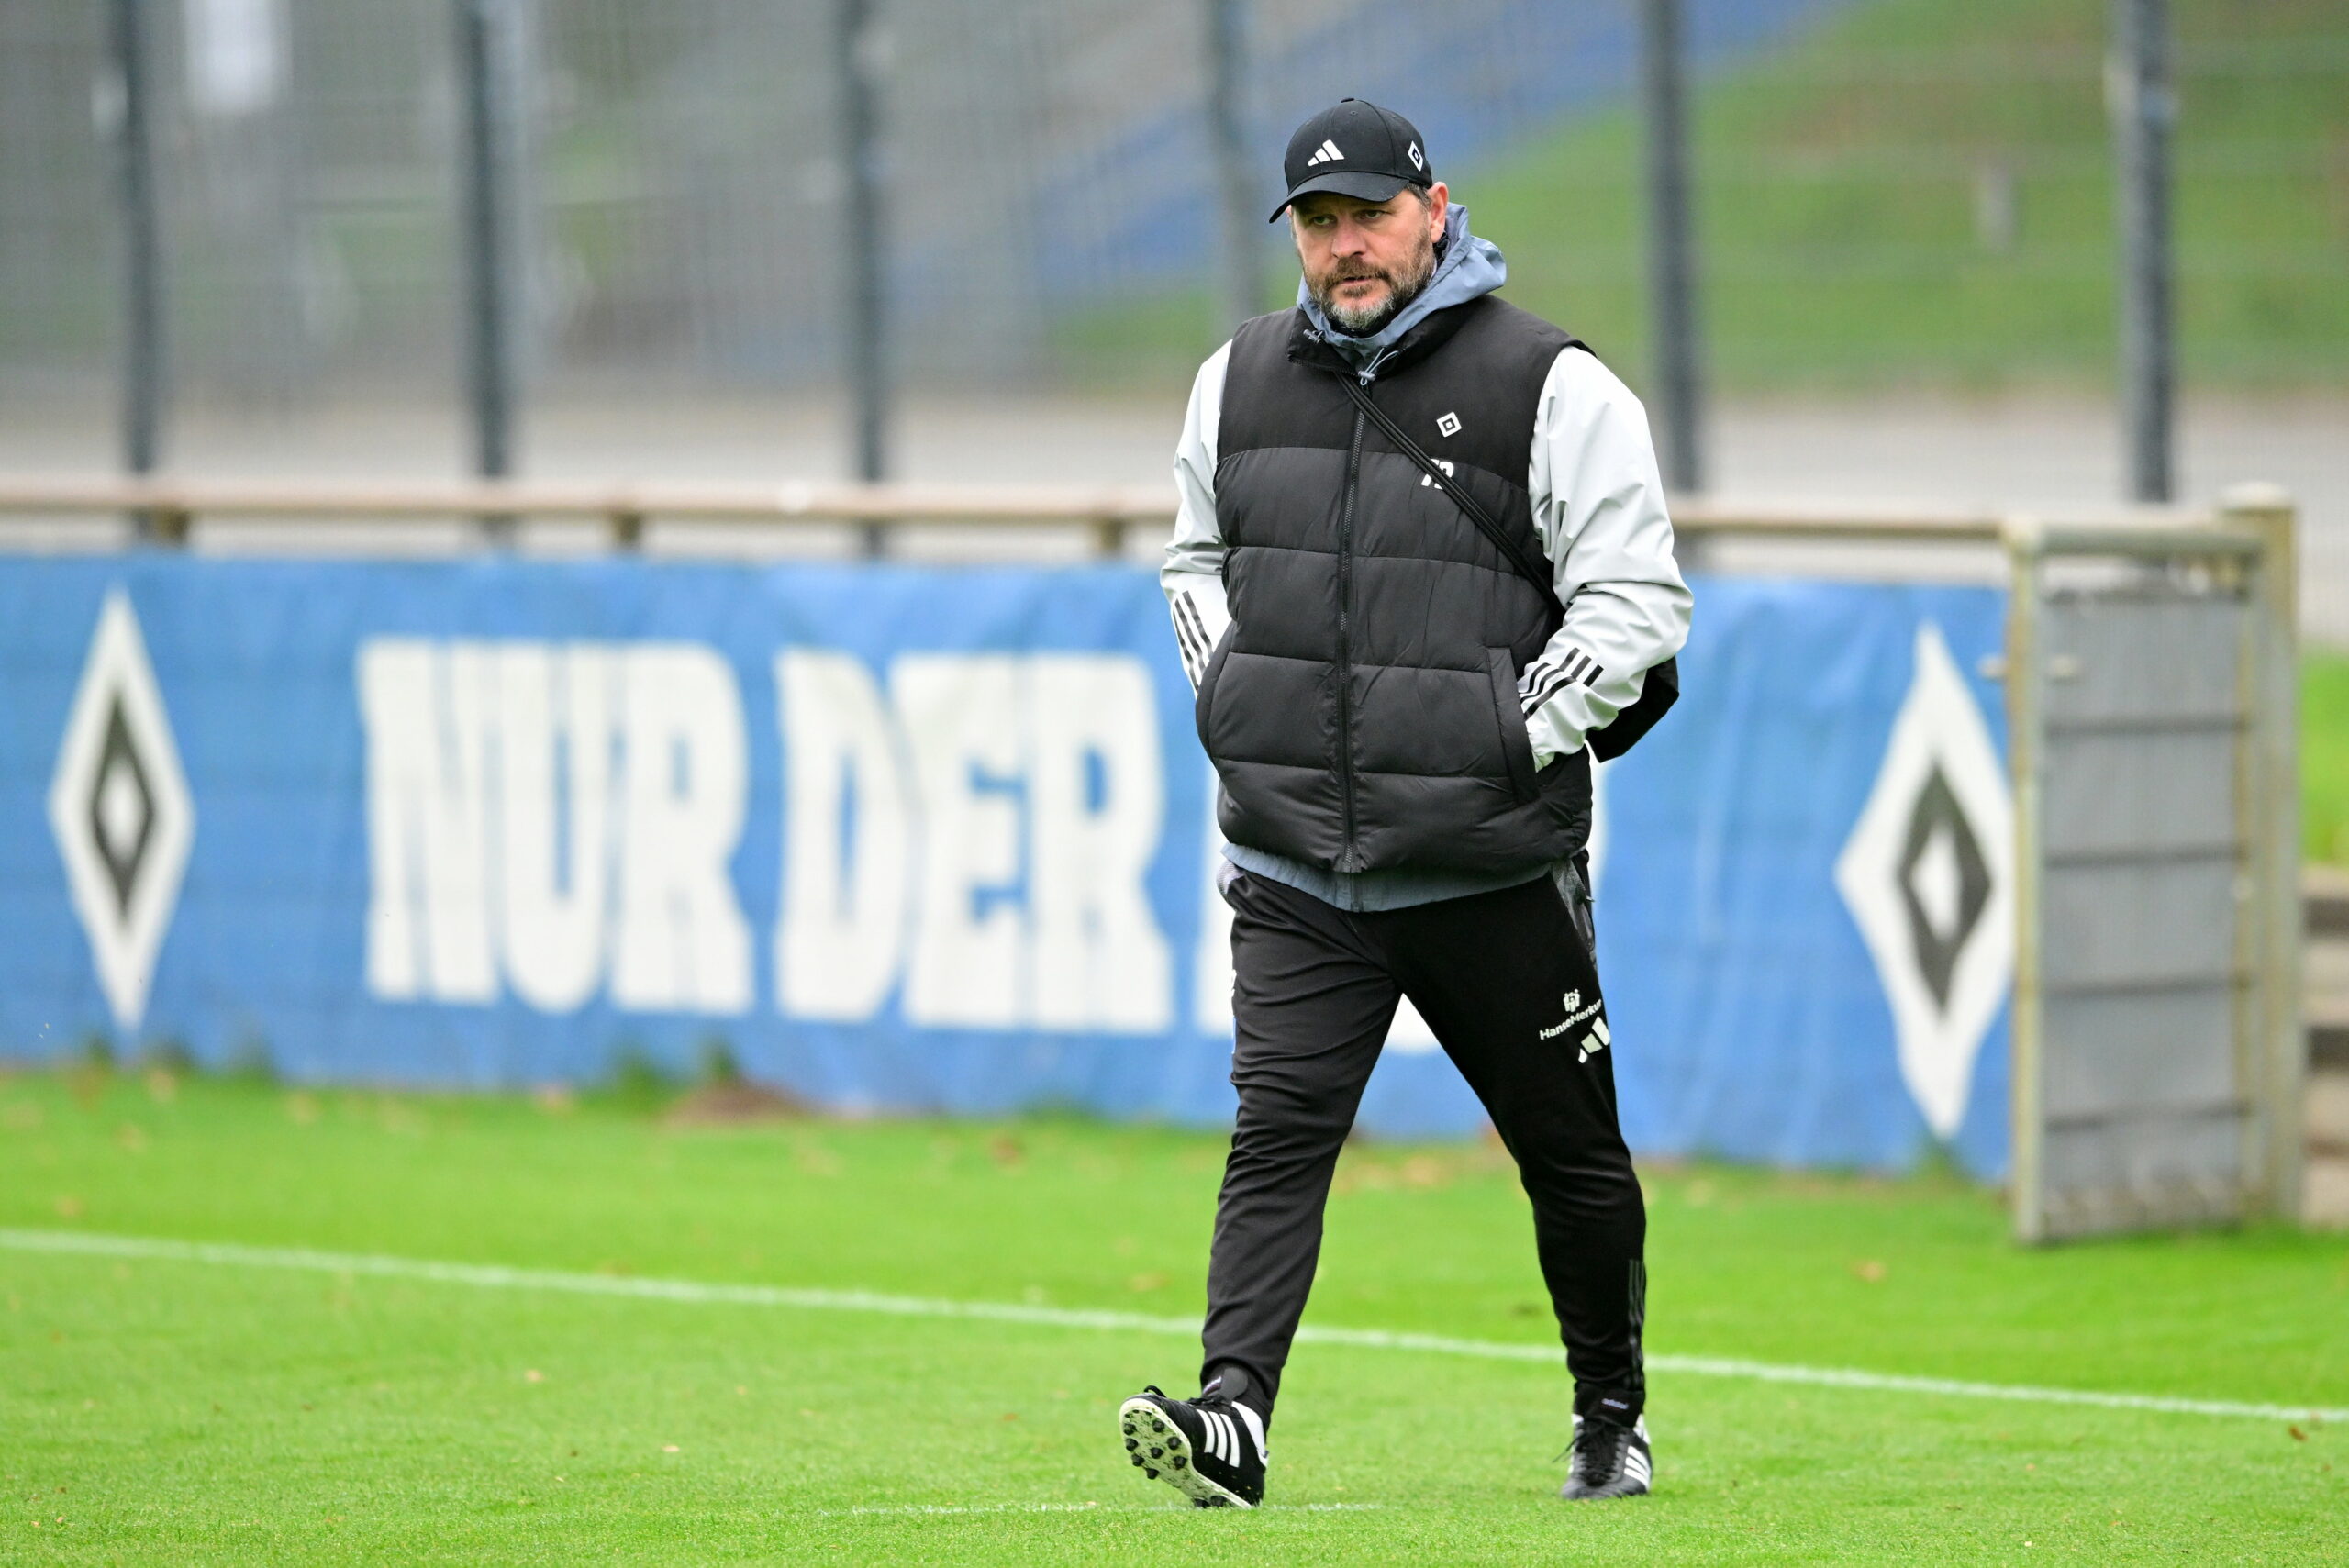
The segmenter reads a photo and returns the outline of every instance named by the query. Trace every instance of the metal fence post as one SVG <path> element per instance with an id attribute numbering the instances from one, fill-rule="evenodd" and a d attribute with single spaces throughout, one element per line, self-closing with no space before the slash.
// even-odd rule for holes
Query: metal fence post
<path id="1" fill-rule="evenodd" d="M 507 477 L 512 472 L 515 359 L 513 339 L 509 188 L 513 93 L 507 0 L 456 0 L 457 43 L 463 123 L 463 234 L 467 324 L 465 365 L 475 473 L 487 480 Z M 515 524 L 510 517 L 484 517 L 484 522 L 495 542 L 509 542 Z"/>
<path id="2" fill-rule="evenodd" d="M 2298 741 L 2297 513 L 2289 495 L 2271 484 L 2233 487 L 2224 497 L 2222 516 L 2229 525 L 2258 535 L 2264 545 L 2254 572 L 2243 699 L 2251 728 L 2241 742 L 2251 750 L 2239 806 L 2250 890 L 2241 918 L 2254 934 L 2252 972 L 2258 1000 L 2252 1011 L 2258 1032 L 2244 1055 L 2253 1073 L 2261 1139 L 2256 1159 L 2272 1213 L 2289 1220 L 2299 1218 L 2305 1136 L 2300 1106 L 2310 1049 L 2302 1015 L 2302 899 L 2299 882 L 2301 825 Z"/>
<path id="3" fill-rule="evenodd" d="M 2171 196 L 2171 139 L 2176 117 L 2166 0 L 2112 0 L 2112 52 L 2108 74 L 2109 106 L 2114 123 L 2121 240 L 2120 337 L 2129 497 L 2141 503 L 2167 502 L 2174 493 L 2175 360 Z"/>
<path id="4" fill-rule="evenodd" d="M 1243 0 L 1207 0 L 1209 51 L 1208 115 L 1219 202 L 1224 332 L 1261 312 L 1263 301 L 1262 257 L 1265 222 L 1256 216 L 1260 209 L 1247 156 L 1245 100 L 1245 13 Z"/>
<path id="5" fill-rule="evenodd" d="M 1687 132 L 1682 0 L 1642 0 L 1650 313 L 1653 373 L 1664 477 L 1671 489 L 1689 494 L 1705 488 L 1699 333 L 1695 292 L 1696 263 Z"/>
<path id="6" fill-rule="evenodd" d="M 154 178 L 151 104 L 153 85 L 151 37 L 148 0 L 113 0 L 110 10 L 112 63 L 119 111 L 114 127 L 117 139 L 118 192 L 124 232 L 124 341 L 121 437 L 123 467 L 133 475 L 146 475 L 157 467 L 161 454 L 166 355 L 160 224 Z M 157 514 L 142 511 L 135 518 L 140 539 L 166 543 Z"/>
<path id="7" fill-rule="evenodd" d="M 886 354 L 886 250 L 878 128 L 878 89 L 885 45 L 874 15 L 874 0 L 839 0 L 835 34 L 836 75 L 841 86 L 840 131 L 845 172 L 850 264 L 846 368 L 852 405 L 854 473 L 863 481 L 874 484 L 888 478 L 888 385 Z M 865 554 L 880 555 L 885 536 L 880 524 L 868 522 L 862 530 Z"/>
<path id="8" fill-rule="evenodd" d="M 2044 692 L 2042 649 L 2043 556 L 2041 529 L 2032 518 L 2012 518 L 2002 528 L 2009 564 L 2008 606 L 2003 670 L 2009 731 L 2009 775 L 2013 803 L 2014 862 L 2014 963 L 2009 1021 L 2010 1210 L 2014 1235 L 2019 1241 L 2035 1243 L 2047 1240 L 2043 1051 L 2042 850 Z"/>

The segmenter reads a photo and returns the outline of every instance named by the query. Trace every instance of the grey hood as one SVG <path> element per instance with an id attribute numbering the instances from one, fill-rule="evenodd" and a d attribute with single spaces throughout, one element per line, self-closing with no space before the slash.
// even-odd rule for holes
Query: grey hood
<path id="1" fill-rule="evenodd" d="M 1324 339 L 1358 365 L 1372 367 L 1414 325 L 1436 311 L 1467 302 L 1503 286 L 1507 276 L 1506 262 L 1497 246 L 1469 232 L 1467 206 L 1454 202 L 1449 207 L 1436 269 L 1427 286 L 1375 334 L 1355 337 L 1332 328 L 1301 279 L 1297 304 Z"/>

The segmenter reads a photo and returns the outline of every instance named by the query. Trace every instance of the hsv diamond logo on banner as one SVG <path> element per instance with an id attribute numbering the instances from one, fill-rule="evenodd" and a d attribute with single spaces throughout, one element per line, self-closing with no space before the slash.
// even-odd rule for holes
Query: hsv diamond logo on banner
<path id="1" fill-rule="evenodd" d="M 1858 926 L 1892 1008 L 1902 1078 L 1932 1131 L 1948 1140 L 1963 1122 L 1978 1048 L 2009 993 L 2013 969 L 2011 806 L 2003 767 L 1985 720 L 1937 626 L 1926 620 L 1918 628 L 1912 682 L 1896 717 L 1874 787 L 1835 867 L 1835 883 Z"/>
<path id="2" fill-rule="evenodd" d="M 194 836 L 195 812 L 176 747 L 128 597 L 118 588 L 107 593 L 71 711 L 49 797 L 49 818 L 64 864 L 74 908 L 87 935 L 101 984 L 118 1026 L 134 1029 L 144 1015 L 155 960 L 173 915 Z"/>

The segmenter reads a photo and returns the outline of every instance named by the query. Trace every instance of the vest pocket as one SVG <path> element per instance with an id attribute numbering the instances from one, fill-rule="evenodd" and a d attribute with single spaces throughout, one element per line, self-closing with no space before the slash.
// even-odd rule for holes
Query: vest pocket
<path id="1" fill-rule="evenodd" d="M 1518 701 L 1516 674 L 1511 651 L 1507 649 L 1487 649 L 1487 673 L 1500 742 L 1509 784 L 1520 800 L 1532 800 L 1538 793 L 1531 743 Z"/>

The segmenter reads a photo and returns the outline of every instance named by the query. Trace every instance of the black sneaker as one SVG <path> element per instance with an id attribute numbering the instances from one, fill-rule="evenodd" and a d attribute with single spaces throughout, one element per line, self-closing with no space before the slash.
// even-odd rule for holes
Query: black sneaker
<path id="1" fill-rule="evenodd" d="M 1252 1507 L 1263 1500 L 1267 1449 L 1262 1418 L 1249 1407 L 1221 1398 L 1173 1399 L 1153 1385 L 1121 1405 L 1119 1427 L 1131 1463 L 1151 1478 L 1167 1481 L 1200 1507 Z"/>
<path id="2" fill-rule="evenodd" d="M 1628 1425 L 1596 1415 L 1574 1417 L 1574 1436 L 1567 1451 L 1569 1475 L 1559 1496 L 1569 1500 L 1594 1500 L 1649 1494 L 1653 1473 L 1652 1453 L 1643 1415 Z"/>

